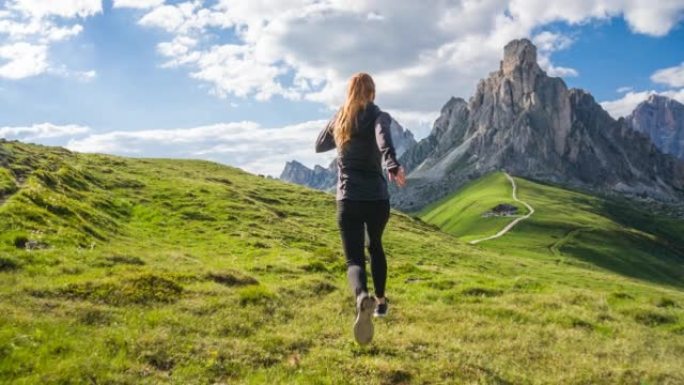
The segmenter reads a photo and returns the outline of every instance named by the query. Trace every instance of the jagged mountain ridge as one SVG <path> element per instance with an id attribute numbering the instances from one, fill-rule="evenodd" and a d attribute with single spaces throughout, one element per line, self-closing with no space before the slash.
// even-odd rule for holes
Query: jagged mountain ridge
<path id="1" fill-rule="evenodd" d="M 614 120 L 594 99 L 589 93 L 579 89 L 569 89 L 561 78 L 549 77 L 538 65 L 536 48 L 528 39 L 519 39 L 506 45 L 499 70 L 489 74 L 488 78 L 480 81 L 474 94 L 468 102 L 459 98 L 451 98 L 443 108 L 430 135 L 404 154 L 399 160 L 410 170 L 407 189 L 394 190 L 392 200 L 395 207 L 407 210 L 415 210 L 455 190 L 467 181 L 496 170 L 504 170 L 519 176 L 579 188 L 596 192 L 648 196 L 664 200 L 681 200 L 684 187 L 684 163 L 671 156 L 663 154 L 646 135 L 632 129 L 625 119 Z"/>
<path id="2" fill-rule="evenodd" d="M 312 169 L 295 160 L 287 162 L 279 178 L 282 180 L 326 191 L 334 189 L 337 181 L 337 170 L 336 159 L 333 159 L 327 168 L 316 164 Z M 397 156 L 401 156 L 415 145 L 416 141 L 412 133 L 408 129 L 404 129 L 396 120 L 392 119 L 390 130 L 395 149 Z"/>
<path id="3" fill-rule="evenodd" d="M 684 159 L 684 105 L 673 99 L 661 95 L 651 94 L 646 101 L 640 103 L 630 115 L 626 119 L 632 128 L 649 136 L 656 146 L 662 151 L 666 153 L 671 154 L 681 159 Z"/>

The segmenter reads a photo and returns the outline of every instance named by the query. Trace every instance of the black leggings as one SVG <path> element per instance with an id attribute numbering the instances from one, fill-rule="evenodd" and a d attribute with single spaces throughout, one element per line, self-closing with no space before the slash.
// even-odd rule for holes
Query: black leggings
<path id="1" fill-rule="evenodd" d="M 389 200 L 362 201 L 344 200 L 337 200 L 337 219 L 340 231 L 343 248 L 346 258 L 348 280 L 354 295 L 358 296 L 363 291 L 367 292 L 367 278 L 365 265 L 364 242 L 364 231 L 367 231 L 369 240 L 368 247 L 371 263 L 371 270 L 376 297 L 384 297 L 387 273 L 387 263 L 382 244 L 382 234 L 389 218 L 390 210 Z"/>

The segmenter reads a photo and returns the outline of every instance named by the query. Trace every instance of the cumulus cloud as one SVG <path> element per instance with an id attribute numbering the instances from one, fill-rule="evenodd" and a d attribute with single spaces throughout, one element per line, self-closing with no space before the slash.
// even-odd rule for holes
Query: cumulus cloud
<path id="1" fill-rule="evenodd" d="M 567 67 L 557 66 L 552 63 L 550 58 L 553 52 L 566 49 L 572 45 L 573 41 L 571 37 L 558 33 L 548 31 L 544 31 L 534 36 L 532 39 L 538 50 L 538 60 L 539 64 L 550 76 L 565 77 L 573 77 L 578 76 L 577 70 Z"/>
<path id="2" fill-rule="evenodd" d="M 663 84 L 673 87 L 684 87 L 684 62 L 683 62 L 677 66 L 667 68 L 656 71 L 651 77 L 652 81 Z"/>
<path id="3" fill-rule="evenodd" d="M 49 16 L 57 16 L 65 18 L 82 17 L 86 17 L 94 15 L 102 11 L 102 5 L 101 0 L 61 0 L 57 1 L 53 0 L 8 0 L 7 8 L 16 11 L 39 18 Z"/>
<path id="4" fill-rule="evenodd" d="M 47 58 L 47 46 L 43 45 L 34 45 L 23 42 L 0 46 L 0 58 L 5 60 L 4 64 L 0 65 L 0 77 L 11 79 L 20 79 L 40 74 L 46 71 L 48 67 Z"/>
<path id="5" fill-rule="evenodd" d="M 545 30 L 547 24 L 560 22 L 576 25 L 622 16 L 634 32 L 657 36 L 665 34 L 680 21 L 684 5 L 681 1 L 609 0 L 580 0 L 549 5 L 548 0 L 416 1 L 372 0 L 350 2 L 341 0 L 318 1 L 308 0 L 220 0 L 210 3 L 195 0 L 154 7 L 138 20 L 141 25 L 169 32 L 169 39 L 160 43 L 156 49 L 165 59 L 164 67 L 186 67 L 190 76 L 210 85 L 212 92 L 221 97 L 268 99 L 274 96 L 320 102 L 331 107 L 341 103 L 347 78 L 353 73 L 361 70 L 374 74 L 378 88 L 378 102 L 385 108 L 406 113 L 425 114 L 436 111 L 451 95 L 466 97 L 472 93 L 478 80 L 497 67 L 505 44 L 513 38 L 533 37 L 539 48 L 540 65 L 552 76 L 578 76 L 577 70 L 552 62 L 552 53 L 568 48 L 574 40 L 571 36 Z M 232 35 L 224 42 L 222 34 Z"/>
<path id="6" fill-rule="evenodd" d="M 83 29 L 78 20 L 92 16 L 102 11 L 101 0 L 9 0 L 0 5 L 0 77 L 16 80 L 39 75 L 49 71 L 52 67 L 48 59 L 49 48 L 54 43 L 67 40 L 81 33 Z M 51 73 L 62 74 L 66 71 L 56 70 Z"/>
<path id="7" fill-rule="evenodd" d="M 69 140 L 66 147 L 74 151 L 111 153 L 125 155 L 143 154 L 147 156 L 189 158 L 198 158 L 216 161 L 240 167 L 250 172 L 278 176 L 285 162 L 293 159 L 297 159 L 310 166 L 321 163 L 326 164 L 335 156 L 334 151 L 323 154 L 317 154 L 313 151 L 315 139 L 320 131 L 325 125 L 326 121 L 312 121 L 281 127 L 266 128 L 252 121 L 243 121 L 187 128 L 143 130 L 135 131 L 116 131 L 97 133 Z"/>
<path id="8" fill-rule="evenodd" d="M 30 126 L 10 126 L 0 127 L 0 137 L 8 139 L 15 139 L 29 141 L 34 140 L 54 138 L 71 136 L 88 133 L 90 129 L 89 127 L 71 124 L 69 125 L 57 125 L 50 123 L 42 123 L 40 124 L 34 124 Z"/>
<path id="9" fill-rule="evenodd" d="M 147 9 L 162 5 L 164 2 L 164 0 L 113 0 L 113 8 L 128 8 L 143 9 Z"/>
<path id="10" fill-rule="evenodd" d="M 630 91 L 626 92 L 623 97 L 615 100 L 601 102 L 602 107 L 615 119 L 629 115 L 636 107 L 640 103 L 648 99 L 649 95 L 656 94 L 669 97 L 678 101 L 684 104 L 684 89 L 677 90 L 671 90 L 658 92 L 653 90 L 647 91 L 638 91 L 640 92 Z"/>

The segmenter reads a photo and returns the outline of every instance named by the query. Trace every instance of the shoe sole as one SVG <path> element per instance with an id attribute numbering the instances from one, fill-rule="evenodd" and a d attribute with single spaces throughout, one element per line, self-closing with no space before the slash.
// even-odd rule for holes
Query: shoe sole
<path id="1" fill-rule="evenodd" d="M 372 321 L 372 315 L 374 310 L 375 302 L 371 297 L 364 297 L 361 301 L 360 307 L 354 325 L 354 335 L 356 340 L 360 345 L 364 345 L 370 343 L 373 337 L 374 329 Z"/>

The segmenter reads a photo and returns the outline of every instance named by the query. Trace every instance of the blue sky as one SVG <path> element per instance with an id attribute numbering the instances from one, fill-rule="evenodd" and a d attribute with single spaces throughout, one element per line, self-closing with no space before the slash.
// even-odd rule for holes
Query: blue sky
<path id="1" fill-rule="evenodd" d="M 327 162 L 333 154 L 313 154 L 312 143 L 319 129 L 344 96 L 345 81 L 352 72 L 366 70 L 376 77 L 379 104 L 419 138 L 426 136 L 443 103 L 451 96 L 470 97 L 479 78 L 497 69 L 504 43 L 514 38 L 529 37 L 539 46 L 540 63 L 551 75 L 562 76 L 568 85 L 590 91 L 614 117 L 626 113 L 653 91 L 684 100 L 684 1 L 581 1 L 549 7 L 546 1 L 533 0 L 431 1 L 422 2 L 387 0 L 368 1 L 244 0 L 181 1 L 145 0 L 0 0 L 0 137 L 64 146 L 79 151 L 107 152 L 124 155 L 204 158 L 277 176 L 286 160 L 297 159 L 309 165 Z"/>

